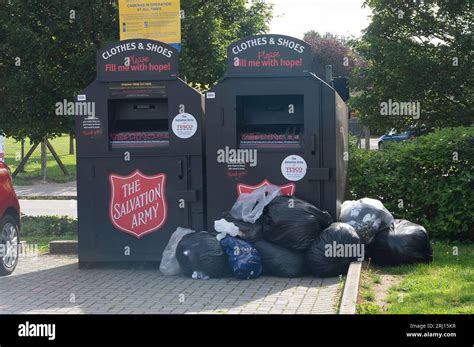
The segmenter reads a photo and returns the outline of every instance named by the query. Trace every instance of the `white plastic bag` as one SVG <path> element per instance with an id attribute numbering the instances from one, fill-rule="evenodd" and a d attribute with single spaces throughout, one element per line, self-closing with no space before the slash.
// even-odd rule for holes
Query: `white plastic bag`
<path id="1" fill-rule="evenodd" d="M 160 266 L 160 270 L 163 274 L 168 276 L 177 275 L 181 273 L 181 269 L 177 260 L 176 255 L 176 249 L 178 244 L 185 235 L 195 232 L 194 230 L 178 227 L 174 233 L 172 234 L 168 243 L 163 252 L 161 261 Z"/>
<path id="2" fill-rule="evenodd" d="M 267 185 L 259 188 L 251 193 L 244 193 L 240 195 L 237 201 L 233 206 L 230 212 L 231 216 L 237 219 L 245 221 L 253 224 L 259 219 L 262 214 L 264 209 L 276 196 L 281 195 L 279 187 L 271 185 Z"/>
<path id="3" fill-rule="evenodd" d="M 240 234 L 239 229 L 235 224 L 224 219 L 222 219 L 214 221 L 214 228 L 219 234 L 215 238 L 219 241 L 228 235 L 235 237 L 236 236 Z"/>

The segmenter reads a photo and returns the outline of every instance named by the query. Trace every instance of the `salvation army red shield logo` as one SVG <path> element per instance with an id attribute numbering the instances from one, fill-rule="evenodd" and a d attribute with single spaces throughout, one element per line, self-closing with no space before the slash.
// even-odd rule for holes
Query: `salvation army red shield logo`
<path id="1" fill-rule="evenodd" d="M 159 229 L 165 224 L 167 216 L 167 206 L 165 194 L 166 175 L 162 173 L 156 175 L 150 176 L 145 175 L 138 170 L 127 176 L 122 176 L 115 174 L 110 174 L 109 179 L 111 192 L 109 217 L 111 222 L 114 227 L 137 238 L 140 238 Z"/>
<path id="2" fill-rule="evenodd" d="M 244 193 L 251 193 L 261 187 L 266 186 L 273 185 L 279 187 L 280 189 L 281 194 L 285 196 L 293 196 L 295 192 L 296 188 L 295 184 L 294 183 L 290 183 L 286 185 L 280 185 L 282 186 L 275 185 L 270 182 L 266 179 L 257 185 L 251 186 L 253 185 L 239 184 L 237 186 L 237 190 L 238 196 L 239 196 Z"/>

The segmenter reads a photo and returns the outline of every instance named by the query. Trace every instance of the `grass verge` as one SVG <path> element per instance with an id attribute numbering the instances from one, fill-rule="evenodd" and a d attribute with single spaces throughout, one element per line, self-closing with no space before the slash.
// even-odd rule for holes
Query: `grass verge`
<path id="1" fill-rule="evenodd" d="M 383 313 L 396 314 L 447 314 L 474 313 L 474 244 L 449 244 L 445 242 L 433 242 L 433 262 L 429 264 L 423 264 L 405 265 L 397 267 L 378 268 L 374 267 L 364 268 L 361 277 L 361 286 L 357 308 L 358 313 L 363 314 Z M 385 275 L 401 276 L 400 281 L 389 289 L 385 296 L 387 304 L 385 312 L 375 301 L 375 293 L 380 276 Z"/>
<path id="2" fill-rule="evenodd" d="M 364 262 L 361 273 L 359 289 L 359 296 L 358 301 L 356 307 L 356 312 L 359 314 L 375 314 L 382 313 L 382 308 L 376 303 L 375 298 L 375 294 L 374 285 L 380 278 L 376 270 L 370 267 L 367 268 Z"/>

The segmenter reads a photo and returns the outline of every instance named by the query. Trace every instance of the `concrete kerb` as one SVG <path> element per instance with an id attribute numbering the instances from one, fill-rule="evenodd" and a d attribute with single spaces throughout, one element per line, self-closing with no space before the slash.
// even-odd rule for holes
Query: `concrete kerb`
<path id="1" fill-rule="evenodd" d="M 344 287 L 339 310 L 339 314 L 356 314 L 356 306 L 360 279 L 360 275 L 362 267 L 362 262 L 356 261 L 351 263 L 348 271 Z"/>
<path id="2" fill-rule="evenodd" d="M 78 254 L 78 242 L 75 240 L 54 240 L 49 243 L 49 254 L 54 255 L 65 255 Z"/>

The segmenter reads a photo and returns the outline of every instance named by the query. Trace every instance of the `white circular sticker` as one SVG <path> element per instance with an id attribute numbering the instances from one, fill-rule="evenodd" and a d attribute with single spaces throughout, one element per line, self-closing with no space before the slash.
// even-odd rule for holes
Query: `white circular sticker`
<path id="1" fill-rule="evenodd" d="M 172 122 L 172 129 L 175 135 L 180 138 L 185 139 L 192 137 L 196 133 L 198 125 L 196 120 L 194 116 L 188 113 L 183 113 L 176 115 Z"/>
<path id="2" fill-rule="evenodd" d="M 287 180 L 292 181 L 298 181 L 302 179 L 306 175 L 307 169 L 307 165 L 305 160 L 301 156 L 295 155 L 290 155 L 284 159 L 281 165 L 281 170 L 282 174 Z"/>

